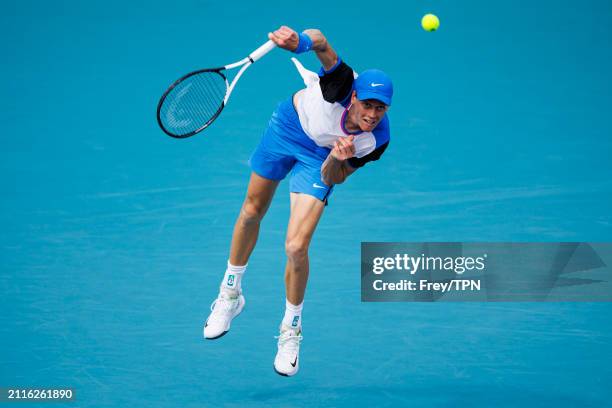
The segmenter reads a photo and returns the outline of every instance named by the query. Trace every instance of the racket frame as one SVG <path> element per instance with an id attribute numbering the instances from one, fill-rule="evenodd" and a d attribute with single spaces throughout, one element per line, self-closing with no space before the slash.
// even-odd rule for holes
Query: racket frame
<path id="1" fill-rule="evenodd" d="M 230 96 L 234 89 L 237 82 L 247 68 L 266 54 L 276 47 L 275 43 L 269 40 L 246 57 L 236 62 L 221 67 L 202 69 L 188 73 L 175 81 L 164 93 L 158 102 L 157 111 L 157 120 L 160 127 L 165 133 L 174 138 L 186 138 L 194 135 L 200 132 L 206 128 L 218 117 L 228 101 Z M 161 119 L 161 108 L 168 94 L 180 83 L 186 79 L 205 72 L 214 72 L 218 74 L 224 79 L 226 86 L 226 94 L 218 109 L 214 114 L 207 122 L 197 129 L 186 134 L 175 134 L 167 130 L 163 125 Z M 238 67 L 242 67 L 240 69 L 230 84 L 226 76 L 222 71 L 227 71 Z"/>

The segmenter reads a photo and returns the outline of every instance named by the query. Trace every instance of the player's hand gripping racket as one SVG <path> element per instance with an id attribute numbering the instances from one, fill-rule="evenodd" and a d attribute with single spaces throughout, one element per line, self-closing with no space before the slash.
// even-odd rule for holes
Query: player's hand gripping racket
<path id="1" fill-rule="evenodd" d="M 159 125 L 164 132 L 170 136 L 178 138 L 185 138 L 194 135 L 208 127 L 220 114 L 227 102 L 237 82 L 248 67 L 273 49 L 276 45 L 272 41 L 268 41 L 245 58 L 237 62 L 222 67 L 198 70 L 185 75 L 173 83 L 162 96 L 157 106 L 157 118 Z M 230 85 L 224 71 L 240 68 Z"/>

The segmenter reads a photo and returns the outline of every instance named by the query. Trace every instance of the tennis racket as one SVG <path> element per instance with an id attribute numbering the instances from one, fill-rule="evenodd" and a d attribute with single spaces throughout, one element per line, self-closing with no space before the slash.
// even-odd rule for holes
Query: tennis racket
<path id="1" fill-rule="evenodd" d="M 218 117 L 225 106 L 237 82 L 248 67 L 261 58 L 275 47 L 275 43 L 269 40 L 245 58 L 237 62 L 222 67 L 198 70 L 187 74 L 177 80 L 164 92 L 157 106 L 157 118 L 159 126 L 168 135 L 177 138 L 184 138 L 192 136 L 207 128 Z M 226 71 L 239 69 L 233 80 L 229 84 Z"/>

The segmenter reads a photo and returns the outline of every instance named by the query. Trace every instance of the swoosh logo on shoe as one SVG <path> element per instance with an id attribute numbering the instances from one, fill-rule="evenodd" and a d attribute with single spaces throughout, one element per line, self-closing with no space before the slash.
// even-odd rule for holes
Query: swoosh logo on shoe
<path id="1" fill-rule="evenodd" d="M 293 363 L 290 363 L 292 367 L 295 367 L 297 362 L 297 355 Z"/>

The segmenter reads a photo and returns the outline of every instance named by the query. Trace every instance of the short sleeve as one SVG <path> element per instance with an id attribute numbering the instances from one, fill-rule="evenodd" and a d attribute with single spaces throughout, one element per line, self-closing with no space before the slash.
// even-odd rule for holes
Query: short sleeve
<path id="1" fill-rule="evenodd" d="M 322 67 L 319 73 L 320 80 L 319 82 L 323 97 L 327 102 L 332 103 L 338 102 L 341 103 L 345 101 L 350 95 L 352 89 L 354 78 L 354 74 L 352 69 L 339 58 L 338 61 L 331 69 L 326 71 Z"/>
<path id="2" fill-rule="evenodd" d="M 382 155 L 388 147 L 389 142 L 386 143 L 377 148 L 370 153 L 360 158 L 353 157 L 348 159 L 348 162 L 350 166 L 356 169 L 364 166 L 366 163 L 379 160 Z"/>

